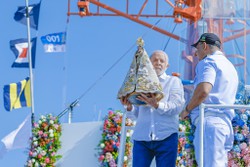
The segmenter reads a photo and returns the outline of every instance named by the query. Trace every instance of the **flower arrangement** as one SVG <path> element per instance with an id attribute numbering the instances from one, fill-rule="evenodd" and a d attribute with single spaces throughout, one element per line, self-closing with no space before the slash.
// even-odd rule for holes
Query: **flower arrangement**
<path id="1" fill-rule="evenodd" d="M 176 164 L 176 167 L 187 167 L 185 166 L 193 167 L 197 166 L 195 159 L 194 152 L 194 147 L 192 143 L 193 141 L 194 135 L 193 137 L 194 130 L 194 126 L 191 125 L 190 120 L 189 118 L 188 120 L 186 120 L 180 121 L 179 128 L 178 148 L 178 152 Z"/>
<path id="2" fill-rule="evenodd" d="M 231 167 L 243 167 L 250 166 L 250 135 L 249 131 L 250 125 L 250 110 L 242 109 L 236 110 L 236 115 L 234 118 L 232 122 L 234 130 L 234 144 L 233 148 L 228 154 L 228 159 L 229 161 L 228 166 Z M 250 103 L 250 92 L 248 92 L 244 89 L 243 91 L 243 89 L 237 94 L 236 99 L 236 103 L 238 104 L 242 104 L 249 105 Z"/>
<path id="3" fill-rule="evenodd" d="M 233 120 L 234 134 L 235 134 L 234 139 L 234 145 L 232 150 L 228 153 L 229 165 L 231 167 L 243 167 L 250 166 L 250 139 L 249 126 L 250 118 L 249 120 L 250 114 L 250 110 L 235 110 L 237 111 L 236 116 Z"/>
<path id="4" fill-rule="evenodd" d="M 61 137 L 61 125 L 59 122 L 58 118 L 54 117 L 50 114 L 49 114 L 45 116 L 42 115 L 39 120 L 38 123 L 34 123 L 33 125 L 31 141 L 31 147 L 29 151 L 29 156 L 26 165 L 28 167 L 55 167 L 54 163 L 55 164 L 56 160 L 61 158 L 61 155 L 57 155 L 57 151 L 61 146 L 60 135 Z"/>
<path id="5" fill-rule="evenodd" d="M 121 128 L 122 124 L 122 117 L 123 113 L 119 110 L 114 111 L 110 109 L 107 116 L 106 116 L 104 120 L 102 138 L 99 144 L 97 149 L 99 150 L 98 158 L 100 163 L 100 166 L 105 167 L 116 167 L 117 165 L 118 153 L 118 149 L 120 145 Z M 130 140 L 131 138 L 132 130 L 127 130 L 126 137 L 126 143 L 125 148 L 124 161 L 123 165 L 124 167 L 131 166 L 130 164 L 131 156 L 131 152 L 132 144 Z M 132 120 L 127 118 L 126 121 L 126 126 L 133 126 L 133 124 Z"/>

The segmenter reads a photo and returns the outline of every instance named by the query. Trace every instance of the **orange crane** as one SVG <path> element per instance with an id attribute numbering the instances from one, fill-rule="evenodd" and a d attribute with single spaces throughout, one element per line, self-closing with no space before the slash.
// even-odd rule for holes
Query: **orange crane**
<path id="1" fill-rule="evenodd" d="M 184 78 L 187 79 L 192 80 L 195 74 L 194 69 L 198 61 L 194 56 L 194 52 L 190 46 L 193 43 L 198 39 L 201 34 L 200 32 L 211 32 L 215 33 L 220 37 L 223 44 L 222 48 L 224 48 L 225 44 L 229 42 L 234 42 L 238 39 L 243 40 L 243 44 L 238 50 L 242 51 L 238 53 L 230 53 L 226 55 L 229 58 L 237 59 L 234 64 L 236 67 L 243 68 L 243 73 L 241 77 L 244 81 L 246 85 L 247 81 L 247 49 L 246 44 L 247 40 L 247 36 L 250 32 L 250 29 L 248 29 L 246 11 L 250 10 L 250 2 L 243 0 L 241 2 L 234 0 L 220 1 L 222 0 L 155 0 L 154 2 L 146 0 L 140 4 L 136 4 L 137 8 L 139 9 L 137 13 L 134 13 L 129 10 L 136 5 L 132 5 L 136 1 L 122 0 L 119 1 L 120 5 L 113 7 L 112 3 L 107 1 L 102 0 L 68 0 L 68 9 L 67 16 L 76 15 L 82 18 L 90 16 L 117 16 L 124 17 L 172 38 L 186 44 L 186 49 L 182 51 L 182 58 L 186 61 Z M 187 33 L 186 38 L 182 37 L 170 32 L 147 21 L 145 18 L 156 18 L 171 19 L 173 23 L 182 24 L 184 19 L 187 26 Z M 244 13 L 244 15 L 240 17 L 236 17 L 236 3 L 242 5 Z M 170 15 L 164 14 L 164 7 L 166 9 L 170 8 L 172 12 Z M 145 12 L 146 7 L 150 7 L 150 12 Z M 235 24 L 241 25 L 235 28 L 231 25 Z M 95 5 L 97 9 L 94 9 Z"/>

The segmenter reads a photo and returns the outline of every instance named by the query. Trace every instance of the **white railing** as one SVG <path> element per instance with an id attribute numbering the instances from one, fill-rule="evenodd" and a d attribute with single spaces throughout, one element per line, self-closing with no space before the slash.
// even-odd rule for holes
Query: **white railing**
<path id="1" fill-rule="evenodd" d="M 124 157 L 125 150 L 126 138 L 127 137 L 126 134 L 129 129 L 133 129 L 135 127 L 131 126 L 126 126 L 127 111 L 126 113 L 126 110 L 123 114 L 122 121 L 122 126 L 120 140 L 120 144 L 118 152 L 118 158 L 117 167 L 123 167 Z"/>
<path id="2" fill-rule="evenodd" d="M 122 121 L 122 126 L 120 139 L 120 143 L 118 155 L 118 161 L 117 165 L 118 163 L 117 167 L 121 167 L 123 166 L 124 156 L 125 145 L 126 139 L 126 130 L 127 132 L 126 125 L 126 121 L 127 113 L 126 110 L 123 114 Z"/>
<path id="3" fill-rule="evenodd" d="M 219 109 L 223 108 L 224 110 L 224 108 L 237 109 L 250 109 L 250 105 L 228 105 L 212 104 L 204 104 L 202 103 L 199 107 L 200 123 L 200 130 L 201 128 L 200 133 L 200 157 L 199 155 L 200 163 L 200 167 L 203 167 L 204 161 L 203 163 L 204 159 L 203 154 L 204 156 L 203 150 L 204 152 L 203 147 L 203 138 L 204 134 L 203 130 L 204 124 L 204 112 L 205 108 L 215 108 Z"/>

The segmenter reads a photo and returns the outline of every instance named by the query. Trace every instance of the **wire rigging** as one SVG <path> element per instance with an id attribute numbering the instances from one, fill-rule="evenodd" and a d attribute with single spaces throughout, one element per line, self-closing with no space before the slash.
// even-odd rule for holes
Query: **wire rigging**
<path id="1" fill-rule="evenodd" d="M 75 100 L 65 109 L 56 117 L 60 118 L 66 113 L 69 111 L 73 111 L 73 109 L 86 94 L 96 86 L 98 82 L 102 80 L 118 63 L 136 46 L 136 44 L 135 42 L 124 54 L 120 57 L 105 71 L 94 83 L 90 85 L 88 89 L 86 90 Z M 161 17 L 159 20 L 157 20 L 155 24 L 147 31 L 141 36 L 144 37 L 145 37 L 147 33 L 153 29 L 162 19 Z M 68 24 L 68 20 L 67 18 L 67 22 Z"/>

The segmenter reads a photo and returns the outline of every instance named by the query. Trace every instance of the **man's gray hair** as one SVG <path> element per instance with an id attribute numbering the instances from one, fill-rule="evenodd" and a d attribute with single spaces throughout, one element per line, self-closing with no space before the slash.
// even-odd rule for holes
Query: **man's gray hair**
<path id="1" fill-rule="evenodd" d="M 215 51 L 220 50 L 220 48 L 214 45 L 208 44 L 208 45 L 210 49 L 210 50 Z"/>
<path id="2" fill-rule="evenodd" d="M 165 56 L 167 64 L 168 62 L 169 64 L 169 59 L 167 53 L 161 50 L 156 50 L 151 54 L 150 58 L 153 58 L 151 57 L 155 54 L 160 54 Z"/>

